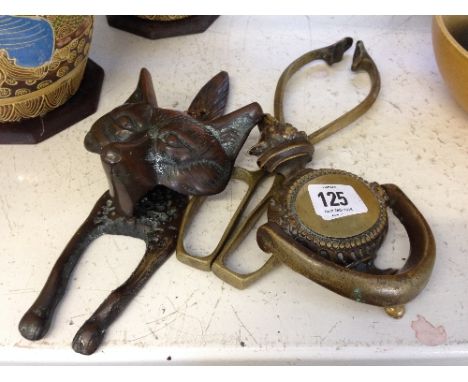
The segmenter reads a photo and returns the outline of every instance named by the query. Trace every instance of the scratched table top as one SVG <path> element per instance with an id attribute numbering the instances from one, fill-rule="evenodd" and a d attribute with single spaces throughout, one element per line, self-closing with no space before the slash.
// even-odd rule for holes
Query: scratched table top
<path id="1" fill-rule="evenodd" d="M 100 107 L 94 115 L 36 146 L 4 145 L 0 148 L 1 185 L 0 198 L 0 307 L 0 363 L 41 363 L 262 364 L 468 363 L 467 256 L 468 217 L 466 183 L 468 176 L 468 116 L 454 103 L 439 74 L 431 48 L 431 17 L 246 17 L 222 16 L 203 34 L 152 41 L 109 27 L 104 17 L 97 17 L 90 57 L 106 70 Z M 74 353 L 70 346 L 75 333 L 109 293 L 128 278 L 144 253 L 144 242 L 126 237 L 106 236 L 95 241 L 80 261 L 46 338 L 33 343 L 21 337 L 16 324 L 38 294 L 61 251 L 107 186 L 99 157 L 84 150 L 83 138 L 96 119 L 124 101 L 135 87 L 141 66 L 151 71 L 160 106 L 185 110 L 198 89 L 221 69 L 230 72 L 231 85 L 228 111 L 257 100 L 266 112 L 273 112 L 273 93 L 280 74 L 289 63 L 307 51 L 328 45 L 346 36 L 362 39 L 381 72 L 382 90 L 374 106 L 354 124 L 317 145 L 312 167 L 345 169 L 373 182 L 398 184 L 415 203 L 431 225 L 437 243 L 437 257 L 433 274 L 425 290 L 406 307 L 406 315 L 398 320 L 388 317 L 382 309 L 348 300 L 329 291 L 281 265 L 244 291 L 236 290 L 209 273 L 190 268 L 171 256 L 111 327 L 96 354 L 87 357 Z M 298 72 L 288 84 L 285 107 L 286 119 L 300 129 L 311 132 L 357 104 L 370 89 L 367 75 L 350 72 L 352 52 L 332 68 L 318 62 Z M 188 247 L 201 255 L 213 247 L 246 188 L 236 182 L 202 209 L 186 241 Z M 408 256 L 409 244 L 402 226 L 391 216 L 388 236 L 379 254 L 378 267 L 401 266 Z M 229 265 L 244 272 L 254 269 L 268 257 L 258 249 L 252 233 L 233 256 Z M 246 153 L 258 138 L 258 131 L 253 131 L 236 163 L 254 170 L 256 161 Z"/>

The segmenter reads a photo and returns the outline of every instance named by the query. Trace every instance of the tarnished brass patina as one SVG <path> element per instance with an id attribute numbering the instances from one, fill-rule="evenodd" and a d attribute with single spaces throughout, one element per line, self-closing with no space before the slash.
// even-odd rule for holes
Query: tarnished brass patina
<path id="1" fill-rule="evenodd" d="M 274 100 L 275 117 L 266 114 L 259 125 L 261 136 L 259 143 L 249 152 L 258 157 L 259 170 L 254 173 L 237 167 L 232 177 L 246 182 L 249 187 L 217 247 L 212 253 L 204 257 L 196 257 L 189 254 L 182 243 L 191 220 L 204 199 L 192 198 L 183 218 L 177 246 L 177 256 L 179 260 L 203 270 L 211 270 L 220 278 L 238 288 L 245 288 L 267 272 L 280 261 L 312 280 L 341 295 L 356 301 L 384 307 L 387 314 L 395 318 L 403 317 L 405 304 L 419 294 L 429 279 L 435 261 L 435 242 L 429 226 L 414 205 L 396 185 L 371 183 L 346 171 L 331 169 L 307 169 L 306 164 L 312 160 L 314 145 L 353 122 L 369 109 L 376 99 L 380 89 L 380 78 L 377 68 L 361 42 L 357 43 L 352 66 L 352 71 L 363 70 L 369 74 L 372 84 L 368 96 L 357 106 L 332 122 L 308 136 L 284 121 L 283 100 L 287 80 L 302 67 L 314 60 L 322 59 L 330 65 L 341 60 L 345 51 L 352 45 L 352 39 L 346 38 L 333 45 L 307 53 L 296 60 L 284 71 L 278 83 Z M 375 268 L 374 261 L 387 232 L 388 224 L 387 207 L 391 208 L 407 231 L 411 247 L 410 254 L 404 267 L 399 270 Z M 260 269 L 249 274 L 240 274 L 226 267 L 225 260 L 244 238 L 268 207 L 268 222 L 257 230 L 257 242 L 262 250 L 273 255 Z M 263 180 L 272 175 L 276 176 L 271 189 L 250 215 L 240 223 L 243 212 L 258 186 Z"/>
<path id="2" fill-rule="evenodd" d="M 279 225 L 295 239 L 309 248 L 318 252 L 324 257 L 337 263 L 347 266 L 355 265 L 374 257 L 375 250 L 379 247 L 387 231 L 386 196 L 381 187 L 376 184 L 371 184 L 353 174 L 338 170 L 326 169 L 319 170 L 305 170 L 297 174 L 291 179 L 286 180 L 282 186 L 274 196 L 272 204 L 269 209 L 268 220 Z M 325 220 L 315 212 L 307 187 L 314 184 L 334 184 L 352 186 L 367 207 L 367 212 L 342 217 L 330 220 Z"/>
<path id="3" fill-rule="evenodd" d="M 281 229 L 279 225 L 271 221 L 259 228 L 257 232 L 257 240 L 262 250 L 273 253 L 282 261 L 296 271 L 331 290 L 345 297 L 361 302 L 384 307 L 386 312 L 394 318 L 401 318 L 405 309 L 401 306 L 415 298 L 427 284 L 434 264 L 435 256 L 435 242 L 429 226 L 421 214 L 403 192 L 396 185 L 382 185 L 389 198 L 389 206 L 402 223 L 406 230 L 410 241 L 410 254 L 404 267 L 396 272 L 389 272 L 381 271 L 374 267 L 371 259 L 367 259 L 366 263 L 359 263 L 365 267 L 351 266 L 345 266 L 333 261 L 315 250 L 307 248 L 303 243 L 295 240 Z"/>

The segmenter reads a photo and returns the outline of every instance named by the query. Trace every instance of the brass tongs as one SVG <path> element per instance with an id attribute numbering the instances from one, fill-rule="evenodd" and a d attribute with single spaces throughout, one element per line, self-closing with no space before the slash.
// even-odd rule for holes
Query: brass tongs
<path id="1" fill-rule="evenodd" d="M 184 244 L 184 239 L 191 223 L 206 197 L 192 197 L 186 210 L 182 221 L 176 249 L 176 256 L 182 262 L 201 270 L 207 271 L 211 270 L 222 280 L 239 289 L 244 289 L 268 272 L 279 262 L 277 258 L 272 256 L 257 270 L 247 274 L 242 274 L 227 267 L 225 262 L 230 253 L 234 251 L 264 213 L 272 196 L 283 182 L 284 178 L 281 174 L 271 174 L 260 166 L 260 170 L 252 171 L 239 167 L 235 167 L 231 179 L 243 181 L 248 185 L 247 191 L 231 219 L 216 247 L 208 256 L 196 256 L 189 253 Z M 365 99 L 355 107 L 333 121 L 308 136 L 309 143 L 315 144 L 331 135 L 355 121 L 369 109 L 376 99 L 380 90 L 380 77 L 376 65 L 365 49 L 362 42 L 358 40 L 351 67 L 351 71 L 366 71 L 371 78 L 371 89 Z M 290 64 L 281 75 L 276 88 L 274 100 L 274 116 L 279 122 L 284 122 L 283 101 L 286 85 L 291 76 L 304 66 L 316 60 L 323 60 L 330 66 L 342 60 L 344 54 L 353 44 L 352 38 L 347 37 L 332 45 L 311 51 L 303 55 Z M 263 181 L 271 175 L 275 176 L 272 186 L 263 198 L 247 217 L 243 216 L 248 204 Z"/>

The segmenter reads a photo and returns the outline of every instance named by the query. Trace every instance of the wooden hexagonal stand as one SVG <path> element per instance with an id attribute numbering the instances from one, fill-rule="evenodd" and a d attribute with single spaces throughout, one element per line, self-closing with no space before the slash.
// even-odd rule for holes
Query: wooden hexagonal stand
<path id="1" fill-rule="evenodd" d="M 117 16 L 107 16 L 107 19 L 110 26 L 150 39 L 158 39 L 177 36 L 200 33 L 204 32 L 219 16 L 215 15 L 200 15 L 192 16 L 182 19 L 170 21 L 160 21 L 143 19 L 135 16 Z"/>

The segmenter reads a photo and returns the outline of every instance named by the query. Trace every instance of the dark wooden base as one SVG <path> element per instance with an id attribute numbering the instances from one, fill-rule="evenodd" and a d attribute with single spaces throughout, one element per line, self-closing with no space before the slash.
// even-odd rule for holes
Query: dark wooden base
<path id="1" fill-rule="evenodd" d="M 104 74 L 104 70 L 92 60 L 88 59 L 83 79 L 79 89 L 65 104 L 49 112 L 43 116 L 25 120 L 18 122 L 0 123 L 0 144 L 36 144 L 58 133 L 82 120 L 95 112 L 98 106 Z"/>
<path id="2" fill-rule="evenodd" d="M 177 36 L 200 33 L 204 32 L 219 16 L 217 15 L 198 15 L 178 20 L 170 21 L 158 21 L 142 19 L 135 16 L 107 16 L 107 20 L 109 25 L 115 28 L 123 30 L 149 39 L 158 39 Z"/>

